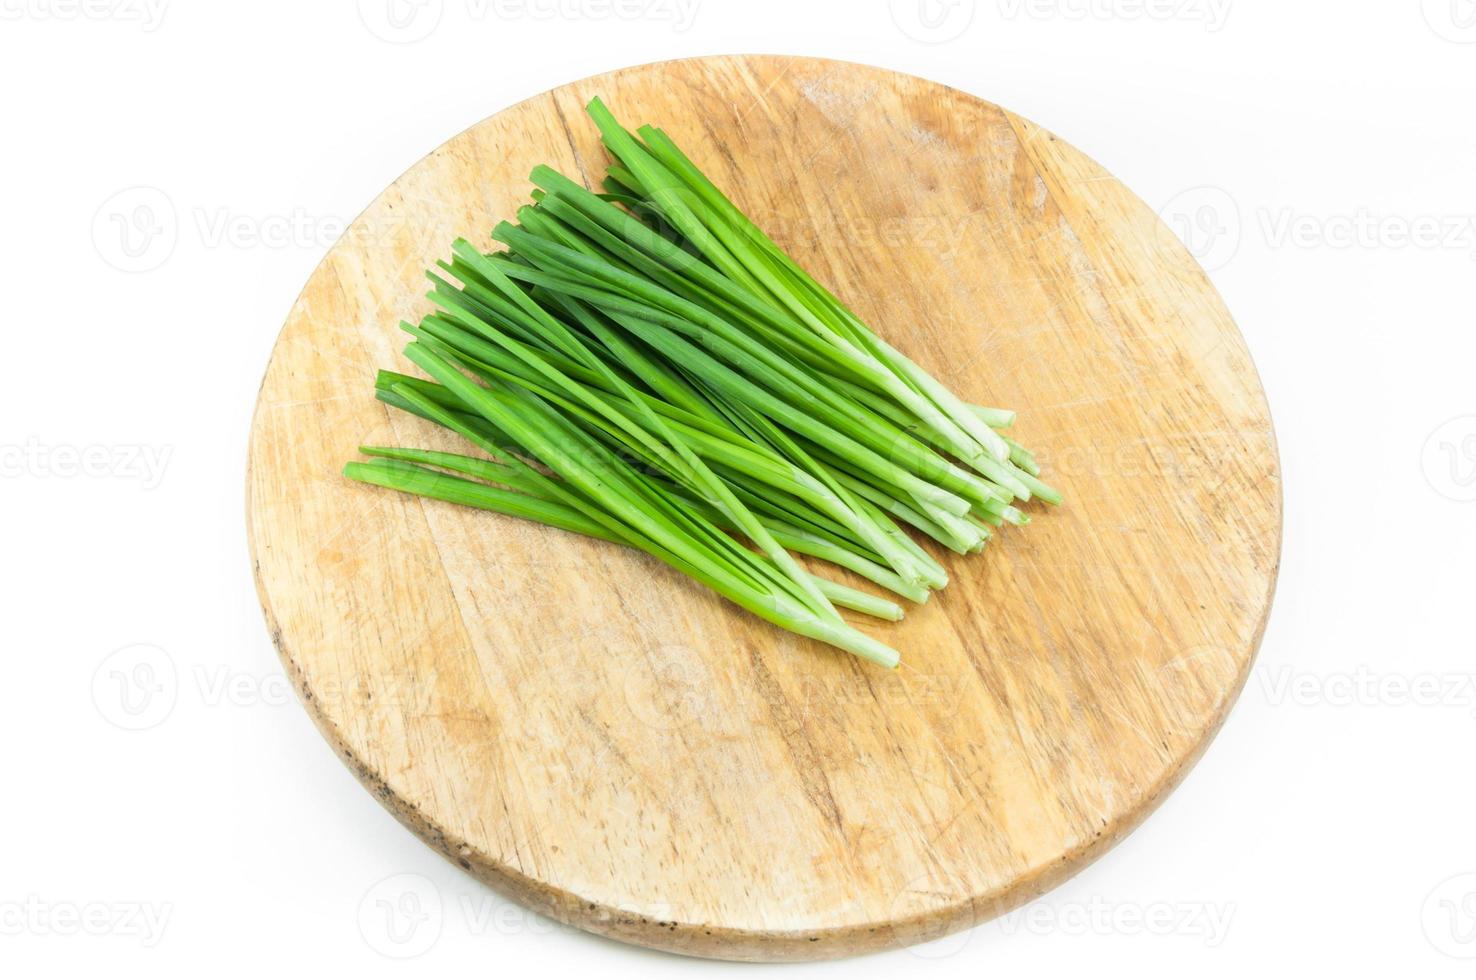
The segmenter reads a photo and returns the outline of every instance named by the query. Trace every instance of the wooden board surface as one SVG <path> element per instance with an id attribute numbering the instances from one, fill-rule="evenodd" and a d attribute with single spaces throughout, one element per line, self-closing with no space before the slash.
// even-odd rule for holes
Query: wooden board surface
<path id="1" fill-rule="evenodd" d="M 839 956 L 936 938 L 1027 901 L 1093 859 L 1129 831 L 1176 785 L 1216 731 L 1244 681 L 1267 616 L 1280 552 L 1280 478 L 1272 428 L 1256 373 L 1237 329 L 1206 277 L 1151 210 L 1088 158 L 1038 126 L 967 94 L 881 69 L 796 57 L 719 57 L 643 66 L 572 84 L 495 114 L 433 151 L 375 200 L 317 269 L 288 317 L 263 381 L 249 449 L 248 522 L 261 602 L 283 660 L 322 732 L 373 793 L 411 829 L 478 878 L 540 912 L 621 940 L 699 955 L 756 960 Z M 396 321 L 428 311 L 422 274 L 459 234 L 478 241 L 525 200 L 537 162 L 597 182 L 607 160 L 581 106 L 598 93 L 626 123 L 664 126 L 739 204 L 877 330 L 969 399 L 1018 409 L 1018 433 L 1068 500 L 968 558 L 945 557 L 953 583 L 897 625 L 863 624 L 904 653 L 904 667 L 891 673 L 768 626 L 645 556 L 543 527 L 353 484 L 338 475 L 361 443 L 453 447 L 430 426 L 373 400 L 375 368 L 407 369 Z"/>

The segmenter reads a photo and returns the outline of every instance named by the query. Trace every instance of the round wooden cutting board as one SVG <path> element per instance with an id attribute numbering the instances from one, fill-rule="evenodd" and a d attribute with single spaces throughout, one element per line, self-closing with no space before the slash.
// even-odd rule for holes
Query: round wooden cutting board
<path id="1" fill-rule="evenodd" d="M 323 734 L 377 797 L 423 839 L 484 882 L 549 916 L 624 941 L 705 956 L 759 960 L 832 957 L 934 939 L 1024 903 L 1097 857 L 1144 818 L 1199 757 L 1241 688 L 1262 633 L 1276 577 L 1281 529 L 1279 465 L 1266 404 L 1245 345 L 1206 276 L 1151 209 L 1085 156 L 1040 127 L 966 93 L 880 69 L 799 57 L 718 57 L 642 66 L 575 83 L 501 111 L 434 150 L 373 201 L 319 266 L 287 318 L 262 384 L 249 450 L 248 521 L 260 599 L 281 656 Z M 1017 433 L 1067 499 L 1057 510 L 1030 504 L 1031 526 L 1005 530 L 980 556 L 943 556 L 953 582 L 897 625 L 855 620 L 904 654 L 892 673 L 769 626 L 643 555 L 541 526 L 351 483 L 338 473 L 362 443 L 456 448 L 441 431 L 373 399 L 375 368 L 409 371 L 397 322 L 429 311 L 424 273 L 459 234 L 478 242 L 528 198 L 527 172 L 539 162 L 597 184 L 608 161 L 581 107 L 598 93 L 625 123 L 662 125 L 739 205 L 880 333 L 969 400 L 1018 409 Z"/>

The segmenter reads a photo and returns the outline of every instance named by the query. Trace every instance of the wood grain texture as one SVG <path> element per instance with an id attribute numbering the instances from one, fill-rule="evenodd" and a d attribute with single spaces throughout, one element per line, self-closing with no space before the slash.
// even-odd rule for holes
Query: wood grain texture
<path id="1" fill-rule="evenodd" d="M 1271 423 L 1253 366 L 1233 322 L 1203 273 L 1151 210 L 1092 161 L 1045 130 L 984 101 L 927 81 L 853 64 L 783 57 L 720 57 L 643 66 L 572 84 L 495 114 L 433 151 L 380 196 L 325 258 L 290 313 L 263 381 L 249 451 L 248 524 L 261 600 L 281 656 L 321 731 L 364 782 L 405 824 L 476 877 L 542 913 L 616 939 L 698 955 L 759 960 L 835 957 L 936 938 L 1010 909 L 1078 870 L 1140 822 L 1202 752 L 1243 684 L 1267 616 L 1280 550 L 1280 477 Z M 1068 500 L 970 558 L 943 557 L 954 581 L 899 624 L 863 624 L 904 653 L 903 668 L 891 673 L 766 625 L 643 555 L 542 527 L 350 483 L 338 471 L 364 442 L 455 448 L 433 427 L 373 400 L 375 368 L 407 369 L 396 324 L 428 311 L 422 274 L 459 234 L 478 241 L 527 198 L 529 168 L 540 162 L 597 182 L 606 160 L 581 106 L 599 93 L 625 122 L 663 125 L 739 204 L 877 330 L 971 400 L 1019 409 L 1018 433 Z"/>

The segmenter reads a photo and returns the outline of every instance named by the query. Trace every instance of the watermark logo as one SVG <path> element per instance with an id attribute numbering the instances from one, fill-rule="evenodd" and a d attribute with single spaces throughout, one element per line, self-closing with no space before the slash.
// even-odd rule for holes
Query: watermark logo
<path id="1" fill-rule="evenodd" d="M 1233 197 L 1222 188 L 1207 185 L 1188 189 L 1175 195 L 1158 211 L 1162 222 L 1160 230 L 1165 236 L 1169 233 L 1191 253 L 1205 271 L 1212 271 L 1223 267 L 1232 260 L 1239 249 L 1242 231 L 1239 206 Z"/>
<path id="2" fill-rule="evenodd" d="M 1441 953 L 1457 959 L 1476 959 L 1476 873 L 1464 873 L 1445 880 L 1430 891 L 1423 904 L 1421 914 L 1422 927 L 1427 940 Z"/>
<path id="3" fill-rule="evenodd" d="M 1463 250 L 1476 259 L 1476 214 L 1424 214 L 1414 215 L 1380 214 L 1363 207 L 1347 213 L 1322 215 L 1298 213 L 1287 207 L 1274 210 L 1262 209 L 1258 213 L 1261 234 L 1268 246 L 1276 248 L 1382 249 Z"/>
<path id="4" fill-rule="evenodd" d="M 539 21 L 553 20 L 606 22 L 610 20 L 626 21 L 668 22 L 677 33 L 686 31 L 694 23 L 700 0 L 466 0 L 467 13 L 473 21 L 480 22 L 490 17 L 500 21 L 529 19 Z"/>
<path id="5" fill-rule="evenodd" d="M 292 249 L 323 250 L 340 242 L 350 242 L 359 248 L 393 250 L 439 248 L 456 234 L 444 221 L 412 216 L 412 209 L 390 210 L 378 209 L 354 221 L 336 214 L 314 212 L 299 206 L 277 211 L 249 212 L 225 206 L 177 208 L 169 196 L 158 188 L 135 187 L 114 194 L 98 209 L 93 222 L 93 238 L 97 252 L 109 265 L 126 272 L 148 272 L 159 268 L 171 258 L 181 241 L 207 249 L 268 250 Z"/>
<path id="6" fill-rule="evenodd" d="M 118 270 L 126 272 L 145 272 L 158 268 L 172 255 L 178 239 L 178 220 L 173 202 L 161 189 L 148 186 L 134 186 L 120 191 L 108 198 L 95 212 L 92 223 L 92 237 L 95 248 L 104 261 Z"/>
<path id="7" fill-rule="evenodd" d="M 408 959 L 422 955 L 433 947 L 440 937 L 445 922 L 442 897 L 438 888 L 428 877 L 413 873 L 401 873 L 383 879 L 366 891 L 359 904 L 357 920 L 360 933 L 367 945 L 381 955 L 394 959 Z"/>
<path id="8" fill-rule="evenodd" d="M 720 708 L 714 692 L 714 680 L 698 652 L 681 644 L 667 644 L 656 647 L 648 658 L 654 677 L 654 683 L 642 672 L 633 670 L 624 672 L 625 702 L 632 716 L 647 727 L 659 732 L 673 732 L 697 725 L 705 728 L 718 719 Z"/>
<path id="9" fill-rule="evenodd" d="M 32 436 L 21 444 L 0 444 L 0 478 L 65 479 L 109 479 L 136 480 L 144 490 L 152 490 L 160 486 L 174 447 L 137 444 L 47 444 Z"/>
<path id="10" fill-rule="evenodd" d="M 1148 746 L 1156 750 L 1161 746 L 1165 735 L 1180 739 L 1193 739 L 1202 734 L 1206 721 L 1202 712 L 1189 709 L 1186 705 L 1196 701 L 1195 693 L 1203 689 L 1207 678 L 1224 677 L 1235 668 L 1236 659 L 1229 649 L 1220 644 L 1206 643 L 1191 646 L 1159 665 L 1152 676 L 1165 692 L 1179 692 L 1183 697 L 1167 699 L 1174 702 L 1184 702 L 1174 709 L 1165 708 L 1165 713 L 1151 729 L 1144 727 L 1129 713 L 1112 710 L 1113 714 Z"/>
<path id="11" fill-rule="evenodd" d="M 1042 468 L 1055 478 L 1062 480 L 1114 476 L 1135 479 L 1166 479 L 1192 481 L 1223 473 L 1226 467 L 1245 465 L 1259 436 L 1255 432 L 1234 430 L 1203 430 L 1161 439 L 1137 439 L 1110 447 L 1096 443 L 1042 447 L 1036 457 Z"/>
<path id="12" fill-rule="evenodd" d="M 1476 43 L 1476 0 L 1421 0 L 1421 11 L 1429 28 L 1440 37 L 1450 42 L 1463 44 Z"/>
<path id="13" fill-rule="evenodd" d="M 114 651 L 99 664 L 92 678 L 92 698 L 99 713 L 104 719 L 125 730 L 138 731 L 155 727 L 169 717 L 178 699 L 178 675 L 174 662 L 165 650 L 149 644 L 134 644 Z"/>
<path id="14" fill-rule="evenodd" d="M 396 44 L 409 44 L 425 39 L 439 26 L 443 13 L 443 0 L 357 0 L 357 12 L 361 21 L 371 34 L 383 41 Z"/>
<path id="15" fill-rule="evenodd" d="M 962 881 L 944 872 L 938 872 L 925 875 L 911 881 L 900 891 L 892 904 L 891 916 L 895 921 L 936 915 L 936 911 L 970 893 Z M 964 928 L 949 932 L 957 923 L 939 920 L 925 925 L 921 935 L 914 937 L 917 944 L 906 947 L 908 953 L 919 958 L 933 960 L 943 959 L 956 955 L 966 947 L 973 934 L 973 930 Z"/>
<path id="16" fill-rule="evenodd" d="M 976 12 L 976 0 L 889 0 L 889 12 L 894 23 L 905 36 L 924 44 L 941 44 L 957 39 L 969 29 Z"/>
<path id="17" fill-rule="evenodd" d="M 1253 231 L 1267 249 L 1398 250 L 1459 250 L 1476 260 L 1476 215 L 1468 213 L 1387 213 L 1360 206 L 1345 211 L 1310 213 L 1287 207 L 1260 206 L 1250 210 L 1250 229 L 1243 228 L 1241 211 L 1234 197 L 1222 188 L 1204 185 L 1181 192 L 1160 209 L 1164 247 L 1180 241 L 1207 271 L 1222 267 L 1236 256 L 1246 230 Z"/>
<path id="18" fill-rule="evenodd" d="M 1289 704 L 1300 707 L 1476 708 L 1476 674 L 1468 672 L 1432 673 L 1385 673 L 1360 665 L 1350 671 L 1319 674 L 1295 672 L 1290 666 L 1284 665 L 1274 669 L 1264 668 L 1258 671 L 1262 692 L 1269 706 L 1277 707 Z"/>
<path id="19" fill-rule="evenodd" d="M 1095 896 L 1084 902 L 1036 902 L 1000 917 L 997 926 L 1006 936 L 1024 932 L 1031 935 L 1100 936 L 1178 936 L 1199 939 L 1206 947 L 1214 948 L 1224 944 L 1235 913 L 1234 903 L 1163 901 L 1148 902 L 1114 901 Z"/>
<path id="20" fill-rule="evenodd" d="M 378 882 L 365 892 L 357 908 L 358 927 L 367 946 L 391 959 L 411 959 L 430 951 L 446 933 L 473 937 L 544 936 L 563 931 L 578 931 L 553 916 L 562 908 L 588 915 L 593 911 L 574 901 L 539 912 L 513 902 L 463 879 L 471 890 L 442 891 L 426 876 L 416 873 L 397 873 Z M 671 922 L 675 916 L 671 907 L 663 902 L 649 905 L 622 903 L 594 914 L 599 917 L 617 915 L 636 917 L 655 922 Z"/>
<path id="21" fill-rule="evenodd" d="M 1427 438 L 1421 450 L 1421 467 L 1426 480 L 1437 493 L 1453 501 L 1466 502 L 1476 500 L 1476 415 L 1466 415 L 1451 419 L 1436 428 Z"/>
<path id="22" fill-rule="evenodd" d="M 211 710 L 283 709 L 297 701 L 292 682 L 280 669 L 257 672 L 240 670 L 229 664 L 196 664 L 179 671 L 169 653 L 155 646 L 140 643 L 114 652 L 99 666 L 92 680 L 93 699 L 102 718 L 128 730 L 154 727 L 164 722 L 181 702 Z M 355 674 L 314 679 L 311 698 L 318 706 L 338 712 L 372 707 L 376 711 L 422 713 L 432 709 L 437 674 L 433 671 L 394 671 L 367 676 Z"/>
<path id="23" fill-rule="evenodd" d="M 998 0 L 999 13 L 1004 19 L 1064 20 L 1073 22 L 1092 21 L 1128 21 L 1183 22 L 1201 24 L 1210 33 L 1219 32 L 1226 23 L 1233 0 Z"/>
<path id="24" fill-rule="evenodd" d="M 172 903 L 118 902 L 92 901 L 87 902 L 47 901 L 35 894 L 18 901 L 0 901 L 0 936 L 69 936 L 120 937 L 136 939 L 146 948 L 153 948 L 160 942 L 173 912 Z"/>
<path id="25" fill-rule="evenodd" d="M 313 214 L 300 207 L 286 213 L 258 215 L 235 212 L 225 208 L 195 209 L 192 213 L 194 229 L 201 244 L 207 248 L 229 247 L 238 249 L 265 248 L 326 248 L 339 240 L 348 228 L 349 222 L 338 216 Z M 363 223 L 356 228 L 356 239 L 365 246 L 389 247 L 405 228 L 397 219 L 388 223 Z"/>
<path id="26" fill-rule="evenodd" d="M 168 5 L 168 0 L 0 0 L 0 20 L 9 21 L 29 20 L 70 22 L 80 20 L 95 22 L 112 22 L 137 24 L 144 33 L 152 33 L 161 25 Z"/>
<path id="27" fill-rule="evenodd" d="M 463 894 L 457 896 L 456 905 L 467 933 L 474 936 L 546 935 L 571 928 L 559 922 L 519 905 L 485 894 Z"/>
<path id="28" fill-rule="evenodd" d="M 699 0 L 465 0 L 453 8 L 453 13 L 470 24 L 481 24 L 491 20 L 503 23 L 522 20 L 543 21 L 551 20 L 604 22 L 669 22 L 675 32 L 683 32 L 690 28 L 698 12 Z M 446 11 L 443 0 L 357 0 L 359 19 L 375 37 L 393 44 L 411 44 L 425 39 L 442 25 Z"/>

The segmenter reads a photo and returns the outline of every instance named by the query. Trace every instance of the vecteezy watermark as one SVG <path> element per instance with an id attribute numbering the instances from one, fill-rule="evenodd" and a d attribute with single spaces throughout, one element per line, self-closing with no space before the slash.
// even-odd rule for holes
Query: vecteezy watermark
<path id="1" fill-rule="evenodd" d="M 995 920 L 996 927 L 1006 935 L 1125 936 L 1143 935 L 1197 938 L 1210 948 L 1219 947 L 1226 940 L 1236 909 L 1234 903 L 1167 901 L 1138 902 L 1109 900 L 1095 896 L 1085 902 L 1057 902 L 1042 900 L 1005 914 Z"/>
<path id="2" fill-rule="evenodd" d="M 1176 936 L 1196 939 L 1212 949 L 1225 943 L 1236 911 L 1235 903 L 1163 900 L 1146 902 L 1115 900 L 1094 896 L 1086 901 L 1062 901 L 1042 899 L 999 916 L 986 925 L 1008 937 L 1023 934 L 1039 936 Z M 892 909 L 893 919 L 925 921 L 934 913 L 967 892 L 951 876 L 928 875 L 914 881 L 902 890 Z M 920 943 L 907 947 L 910 954 L 927 959 L 944 959 L 958 954 L 967 946 L 976 930 L 965 929 L 943 934 L 957 924 L 939 918 L 933 936 L 925 925 L 921 934 L 908 937 Z"/>
<path id="3" fill-rule="evenodd" d="M 1318 673 L 1298 672 L 1286 664 L 1273 668 L 1261 668 L 1257 671 L 1262 693 L 1270 706 L 1294 705 L 1300 707 L 1426 707 L 1459 708 L 1476 711 L 1476 672 L 1458 672 L 1394 673 L 1376 671 L 1362 664 L 1346 672 Z"/>
<path id="4" fill-rule="evenodd" d="M 1476 415 L 1466 415 L 1450 419 L 1433 430 L 1424 443 L 1421 452 L 1421 467 L 1426 480 L 1436 492 L 1453 501 L 1464 502 L 1476 501 Z"/>
<path id="5" fill-rule="evenodd" d="M 218 207 L 214 208 L 196 208 L 191 211 L 192 225 L 200 243 L 207 248 L 327 248 L 342 237 L 351 222 L 339 216 L 314 214 L 300 207 L 278 214 L 254 214 Z M 390 225 L 362 232 L 367 238 L 366 245 L 391 244 L 390 232 L 399 230 L 401 224 L 397 221 Z"/>
<path id="6" fill-rule="evenodd" d="M 813 248 L 841 243 L 861 248 L 894 251 L 902 249 L 925 250 L 944 259 L 952 258 L 962 250 L 986 238 L 990 231 L 988 217 L 981 213 L 950 214 L 918 212 L 903 216 L 878 216 L 865 214 L 840 220 L 835 215 L 811 217 L 807 215 L 801 220 L 778 217 L 768 223 L 765 233 L 788 249 Z"/>
<path id="7" fill-rule="evenodd" d="M 0 478 L 67 479 L 101 479 L 134 480 L 145 490 L 152 490 L 160 486 L 174 447 L 142 444 L 46 444 L 33 436 L 19 444 L 0 444 Z"/>
<path id="8" fill-rule="evenodd" d="M 358 930 L 368 947 L 391 959 L 415 958 L 431 950 L 446 932 L 456 930 L 475 937 L 490 936 L 543 935 L 575 928 L 558 920 L 503 898 L 467 880 L 468 888 L 448 897 L 429 877 L 416 873 L 399 873 L 382 879 L 364 892 L 357 909 Z M 669 922 L 672 918 L 671 906 L 660 903 L 648 906 L 627 905 L 595 912 L 571 899 L 569 909 L 572 916 L 576 907 L 581 915 L 622 914 L 657 922 Z"/>
<path id="9" fill-rule="evenodd" d="M 1361 207 L 1345 214 L 1319 214 L 1299 213 L 1290 208 L 1260 209 L 1258 219 L 1264 240 L 1271 248 L 1294 247 L 1298 248 L 1464 250 L 1476 259 L 1476 214 L 1424 214 L 1414 215 L 1380 214 Z"/>
<path id="10" fill-rule="evenodd" d="M 468 882 L 472 890 L 457 892 L 449 902 L 432 879 L 417 873 L 402 873 L 386 877 L 369 888 L 360 900 L 357 912 L 358 929 L 366 944 L 380 954 L 393 959 L 415 958 L 429 951 L 449 928 L 459 928 L 470 936 L 544 935 L 573 927 L 505 899 Z M 616 911 L 659 921 L 670 919 L 669 906 L 656 906 L 648 908 L 622 907 Z"/>
<path id="11" fill-rule="evenodd" d="M 297 700 L 290 678 L 280 670 L 259 673 L 240 670 L 229 664 L 194 664 L 183 674 L 166 651 L 151 644 L 135 644 L 110 653 L 99 665 L 92 678 L 92 698 L 101 717 L 125 730 L 145 730 L 165 722 L 182 699 L 207 709 L 281 708 Z M 407 671 L 314 679 L 312 701 L 321 709 L 337 709 L 360 705 L 372 705 L 378 710 L 406 709 L 409 713 L 428 711 L 433 702 L 436 672 Z"/>
<path id="12" fill-rule="evenodd" d="M 1210 33 L 1223 29 L 1234 0 L 997 0 L 999 15 L 1006 19 L 1016 19 L 1084 21 L 1130 21 L 1183 22 L 1201 24 Z"/>
<path id="13" fill-rule="evenodd" d="M 195 206 L 184 211 L 184 221 L 170 196 L 156 187 L 132 187 L 112 195 L 98 208 L 93 220 L 92 232 L 95 249 L 104 261 L 123 272 L 147 272 L 161 267 L 173 255 L 182 238 L 206 249 L 290 249 L 321 250 L 347 239 L 364 248 L 405 248 L 439 243 L 454 237 L 451 229 L 439 227 L 435 221 L 412 219 L 404 210 L 376 211 L 352 221 L 341 215 L 315 213 L 301 206 L 278 212 L 255 213 L 222 206 Z"/>
<path id="14" fill-rule="evenodd" d="M 976 14 L 976 0 L 889 0 L 889 11 L 892 21 L 905 36 L 921 43 L 930 44 L 941 44 L 957 39 L 967 31 Z"/>
<path id="15" fill-rule="evenodd" d="M 1245 467 L 1261 437 L 1258 432 L 1229 429 L 1186 432 L 1171 437 L 1138 439 L 1111 446 L 1089 443 L 1042 447 L 1035 457 L 1044 470 L 1060 480 L 1111 476 L 1129 479 L 1161 479 L 1189 481 L 1224 475 L 1229 468 Z"/>
<path id="16" fill-rule="evenodd" d="M 863 214 L 840 219 L 834 215 L 776 214 L 766 221 L 765 233 L 788 252 L 832 248 L 838 243 L 874 251 L 895 252 L 913 250 L 949 260 L 989 238 L 992 224 L 985 212 L 945 213 L 922 210 L 899 216 Z M 620 225 L 619 233 L 628 243 L 657 254 L 678 254 L 683 246 L 679 241 L 657 232 L 628 214 Z M 865 99 L 843 106 L 828 104 L 827 116 L 847 115 L 865 108 Z M 810 155 L 804 165 L 817 166 L 828 151 L 822 150 Z M 820 85 L 816 84 L 813 99 L 824 102 L 829 96 L 819 94 Z"/>
<path id="17" fill-rule="evenodd" d="M 490 935 L 507 936 L 526 934 L 543 935 L 570 928 L 562 923 L 521 906 L 486 893 L 474 894 L 463 893 L 457 896 L 456 906 L 469 933 L 478 936 Z"/>
<path id="18" fill-rule="evenodd" d="M 1476 0 L 1421 0 L 1421 11 L 1427 24 L 1434 33 L 1445 40 L 1463 44 L 1476 43 Z"/>
<path id="19" fill-rule="evenodd" d="M 1159 209 L 1160 231 L 1166 236 L 1160 245 L 1181 243 L 1207 272 L 1218 269 L 1231 262 L 1240 247 L 1242 231 L 1240 210 L 1235 198 L 1222 188 L 1206 185 L 1180 191 Z"/>
<path id="20" fill-rule="evenodd" d="M 891 919 L 903 922 L 914 920 L 924 923 L 921 932 L 906 937 L 914 944 L 906 947 L 909 954 L 924 959 L 945 959 L 962 951 L 972 938 L 973 930 L 961 928 L 950 932 L 956 924 L 937 918 L 938 911 L 970 894 L 961 880 L 946 872 L 931 872 L 910 882 L 898 892 L 891 906 Z"/>
<path id="21" fill-rule="evenodd" d="M 1476 959 L 1476 871 L 1452 876 L 1440 883 L 1427 895 L 1421 910 L 1422 927 L 1427 940 L 1441 953 L 1459 959 Z"/>
<path id="22" fill-rule="evenodd" d="M 153 948 L 161 940 L 173 912 L 173 904 L 126 901 L 47 901 L 35 894 L 20 900 L 0 901 L 0 936 L 68 936 L 121 937 L 139 940 L 144 947 Z"/>
<path id="23" fill-rule="evenodd" d="M 710 668 L 698 652 L 678 643 L 656 646 L 647 658 L 651 666 L 651 676 L 640 670 L 622 671 L 624 700 L 633 718 L 657 732 L 675 732 L 684 728 L 701 725 L 705 731 L 721 721 L 719 696 L 715 690 Z"/>
<path id="24" fill-rule="evenodd" d="M 634 661 L 646 660 L 650 670 L 623 670 L 624 701 L 633 720 L 657 732 L 672 733 L 685 729 L 700 729 L 706 738 L 745 738 L 750 727 L 747 719 L 772 711 L 771 699 L 756 686 L 724 686 L 699 650 L 680 644 L 666 644 L 628 652 Z M 828 708 L 857 705 L 887 710 L 897 707 L 941 706 L 948 709 L 960 703 L 968 689 L 970 674 L 919 669 L 907 671 L 904 683 L 872 685 L 817 667 L 798 667 L 775 681 L 782 688 L 785 701 L 802 715 L 824 706 Z M 544 687 L 558 697 L 570 687 L 551 683 Z"/>
<path id="25" fill-rule="evenodd" d="M 165 650 L 150 644 L 134 644 L 115 651 L 102 660 L 94 672 L 91 685 L 93 703 L 104 719 L 125 730 L 138 731 L 155 727 L 169 717 L 178 699 L 179 679 L 174 661 Z"/>
<path id="26" fill-rule="evenodd" d="M 357 0 L 357 11 L 360 20 L 369 32 L 379 39 L 390 43 L 407 44 L 421 40 L 430 35 L 439 25 L 444 12 L 443 0 Z"/>
<path id="27" fill-rule="evenodd" d="M 669 23 L 675 32 L 684 32 L 690 28 L 697 14 L 700 0 L 464 0 L 450 5 L 453 19 L 480 25 L 489 20 L 504 22 L 523 20 L 542 21 L 561 20 L 568 21 Z M 442 0 L 357 0 L 358 17 L 370 33 L 381 40 L 396 44 L 409 44 L 423 40 L 436 31 L 446 19 L 448 5 Z"/>
<path id="28" fill-rule="evenodd" d="M 0 0 L 0 20 L 10 21 L 31 20 L 114 22 L 138 24 L 143 32 L 152 32 L 161 25 L 169 0 Z"/>
<path id="29" fill-rule="evenodd" d="M 701 0 L 466 0 L 468 15 L 477 22 L 489 17 L 502 21 L 527 19 L 606 22 L 612 20 L 631 22 L 668 22 L 676 32 L 685 32 L 693 25 Z"/>
<path id="30" fill-rule="evenodd" d="M 1162 690 L 1191 692 L 1204 689 L 1208 678 L 1227 678 L 1235 671 L 1238 658 L 1224 644 L 1202 643 L 1187 646 L 1159 664 L 1151 676 Z M 1114 708 L 1106 709 L 1117 721 L 1152 750 L 1157 751 L 1163 747 L 1165 737 L 1193 741 L 1201 738 L 1207 722 L 1202 712 L 1189 709 L 1185 698 L 1171 699 L 1186 702 L 1175 709 L 1166 708 L 1162 716 L 1148 726 L 1130 713 Z"/>
<path id="31" fill-rule="evenodd" d="M 1289 207 L 1260 207 L 1251 212 L 1254 230 L 1268 249 L 1290 248 L 1346 250 L 1459 250 L 1476 260 L 1476 213 L 1382 213 L 1363 206 L 1343 212 L 1310 213 Z M 1182 243 L 1207 272 L 1223 267 L 1237 255 L 1246 232 L 1237 199 L 1223 188 L 1206 185 L 1179 192 L 1160 209 L 1162 245 L 1173 246 Z"/>
<path id="32" fill-rule="evenodd" d="M 381 955 L 396 959 L 414 958 L 423 954 L 438 942 L 444 923 L 444 909 L 441 894 L 434 882 L 421 874 L 403 873 L 384 878 L 366 891 L 359 904 L 357 920 L 360 933 L 367 945 Z"/>
<path id="33" fill-rule="evenodd" d="M 312 701 L 321 710 L 370 705 L 380 710 L 402 709 L 411 714 L 428 712 L 434 705 L 437 671 L 380 671 L 371 676 L 359 674 L 315 678 L 311 688 Z M 277 708 L 291 705 L 296 699 L 292 683 L 285 673 L 278 671 L 259 673 L 239 670 L 228 664 L 205 665 L 194 664 L 189 673 L 189 689 L 204 708 Z"/>
<path id="34" fill-rule="evenodd" d="M 208 707 L 224 707 L 285 706 L 295 700 L 292 684 L 285 674 L 280 672 L 261 674 L 237 671 L 229 665 L 222 664 L 209 667 L 196 664 L 191 671 L 191 678 L 203 704 Z"/>
<path id="35" fill-rule="evenodd" d="M 143 272 L 158 268 L 172 255 L 178 239 L 178 222 L 172 199 L 158 188 L 140 185 L 124 189 L 112 195 L 99 206 L 92 220 L 92 241 L 100 256 L 111 266 L 125 272 Z"/>

